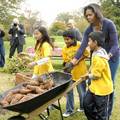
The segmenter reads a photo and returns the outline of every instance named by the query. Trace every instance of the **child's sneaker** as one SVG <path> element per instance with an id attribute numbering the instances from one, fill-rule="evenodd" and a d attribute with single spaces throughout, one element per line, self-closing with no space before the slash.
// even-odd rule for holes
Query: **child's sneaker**
<path id="1" fill-rule="evenodd" d="M 64 114 L 63 112 L 63 117 L 68 117 L 73 114 L 73 112 L 69 113 L 70 112 L 65 112 Z"/>
<path id="2" fill-rule="evenodd" d="M 77 112 L 84 112 L 84 109 L 77 109 Z"/>

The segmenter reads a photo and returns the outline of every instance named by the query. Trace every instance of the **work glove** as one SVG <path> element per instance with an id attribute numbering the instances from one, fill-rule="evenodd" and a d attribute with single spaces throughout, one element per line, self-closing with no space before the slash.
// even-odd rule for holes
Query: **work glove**
<path id="1" fill-rule="evenodd" d="M 74 66 L 72 62 L 69 62 L 65 64 L 64 71 L 68 73 L 71 73 L 71 69 L 72 70 Z"/>

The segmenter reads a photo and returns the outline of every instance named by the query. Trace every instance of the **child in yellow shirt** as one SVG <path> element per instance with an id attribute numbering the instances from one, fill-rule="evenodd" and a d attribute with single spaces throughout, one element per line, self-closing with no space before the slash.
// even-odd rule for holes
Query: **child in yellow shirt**
<path id="1" fill-rule="evenodd" d="M 109 58 L 105 50 L 105 49 L 102 48 L 103 43 L 104 45 L 104 40 L 105 40 L 104 36 L 102 32 L 93 32 L 89 34 L 89 40 L 88 44 L 91 50 L 92 52 L 93 50 L 92 57 L 90 72 L 83 77 L 85 79 L 89 79 L 90 82 L 88 90 L 84 98 L 84 107 L 85 115 L 87 116 L 88 120 L 109 120 L 108 115 L 108 110 L 109 96 L 113 91 L 113 85 L 111 77 L 111 74 L 108 62 Z"/>
<path id="2" fill-rule="evenodd" d="M 52 53 L 52 50 L 53 46 L 48 34 L 48 33 L 45 27 L 39 27 L 41 28 L 36 28 L 34 32 L 34 36 L 36 40 L 35 49 L 35 61 L 29 64 L 29 68 L 30 67 L 34 66 L 34 70 L 32 79 L 36 79 L 39 75 L 44 74 L 49 72 L 54 71 L 50 57 Z M 38 63 L 37 61 L 43 58 L 50 58 L 47 60 L 49 61 L 44 64 L 42 65 L 36 64 Z"/>
<path id="3" fill-rule="evenodd" d="M 63 65 L 66 66 L 66 64 L 70 62 L 73 58 L 80 46 L 80 43 L 76 43 L 78 42 L 75 40 L 74 32 L 70 30 L 68 30 L 63 33 L 64 41 L 66 45 L 62 50 L 62 57 L 64 62 Z M 81 76 L 87 73 L 87 67 L 85 62 L 85 58 L 89 56 L 89 53 L 86 49 L 83 55 L 83 57 L 79 62 L 73 69 L 71 72 L 72 76 L 72 82 L 77 81 L 79 79 L 80 79 Z M 67 94 L 67 98 L 66 111 L 63 115 L 65 117 L 67 117 L 71 115 L 74 111 L 74 99 L 73 90 L 72 90 Z M 81 108 L 77 110 L 81 111 L 79 110 L 83 111 L 83 98 L 85 94 L 86 90 L 86 84 L 87 83 L 83 82 L 77 86 L 77 90 L 79 95 L 80 107 Z M 64 71 L 67 72 L 69 71 Z"/>

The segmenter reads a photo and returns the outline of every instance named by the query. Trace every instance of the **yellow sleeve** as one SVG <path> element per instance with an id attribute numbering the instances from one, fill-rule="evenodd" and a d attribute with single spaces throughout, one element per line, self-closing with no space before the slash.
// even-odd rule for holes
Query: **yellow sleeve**
<path id="1" fill-rule="evenodd" d="M 105 68 L 105 64 L 102 58 L 101 58 L 97 56 L 95 56 L 92 60 L 91 73 L 93 76 L 97 77 L 101 77 L 101 74 L 104 68 Z"/>
<path id="2" fill-rule="evenodd" d="M 62 58 L 64 62 L 67 62 L 67 55 L 65 51 L 65 48 L 63 48 L 62 51 Z"/>
<path id="3" fill-rule="evenodd" d="M 52 55 L 52 47 L 48 44 L 50 43 L 43 43 L 42 47 L 43 51 L 44 57 L 47 57 Z"/>
<path id="4" fill-rule="evenodd" d="M 90 53 L 88 49 L 85 49 L 84 53 L 82 54 L 86 57 L 89 57 Z"/>
<path id="5" fill-rule="evenodd" d="M 40 66 L 36 65 L 34 67 L 33 74 L 34 74 L 38 75 L 39 67 Z"/>

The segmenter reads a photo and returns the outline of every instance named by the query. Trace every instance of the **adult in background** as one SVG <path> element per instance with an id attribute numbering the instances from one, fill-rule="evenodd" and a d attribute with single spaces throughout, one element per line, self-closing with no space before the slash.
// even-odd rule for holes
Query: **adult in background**
<path id="1" fill-rule="evenodd" d="M 18 18 L 14 18 L 10 29 L 8 33 L 9 33 L 10 37 L 10 49 L 9 58 L 10 58 L 14 55 L 16 48 L 17 50 L 18 54 L 19 53 L 23 51 L 23 45 L 25 44 L 25 40 L 24 36 L 25 32 L 24 27 L 21 23 L 20 25 Z"/>
<path id="2" fill-rule="evenodd" d="M 5 61 L 5 51 L 4 46 L 3 37 L 5 36 L 5 32 L 1 29 L 0 30 L 0 67 L 4 67 Z"/>
<path id="3" fill-rule="evenodd" d="M 73 31 L 75 37 L 75 41 L 76 40 L 81 42 L 82 40 L 82 35 L 79 30 L 79 29 L 75 27 L 75 23 L 73 19 L 69 19 L 68 23 L 67 24 L 67 29 Z"/>
<path id="4" fill-rule="evenodd" d="M 71 62 L 67 65 L 69 69 L 70 70 L 79 60 L 83 54 L 84 51 L 88 44 L 88 37 L 89 33 L 97 31 L 102 31 L 104 33 L 105 37 L 104 49 L 106 50 L 109 56 L 109 62 L 111 73 L 113 84 L 115 83 L 115 77 L 119 64 L 119 49 L 118 38 L 118 34 L 116 28 L 116 27 L 113 21 L 104 17 L 103 16 L 100 9 L 99 5 L 95 4 L 90 4 L 84 8 L 84 15 L 86 19 L 89 23 L 90 24 L 86 30 L 85 30 L 81 46 L 77 52 L 75 56 Z M 113 106 L 113 100 L 114 94 L 113 92 L 110 96 L 109 101 L 109 116 L 111 115 Z"/>

